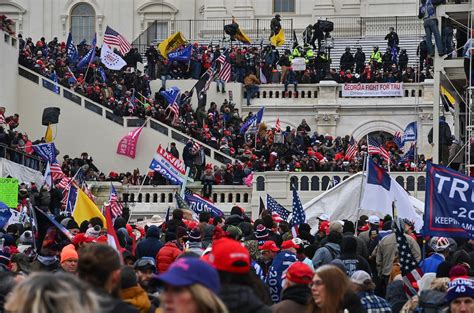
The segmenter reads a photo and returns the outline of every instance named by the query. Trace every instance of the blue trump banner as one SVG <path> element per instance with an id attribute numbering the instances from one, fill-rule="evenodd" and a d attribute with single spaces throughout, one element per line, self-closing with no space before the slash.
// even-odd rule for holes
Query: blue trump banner
<path id="1" fill-rule="evenodd" d="M 245 121 L 240 130 L 240 134 L 244 134 L 250 126 L 257 126 L 261 121 L 263 117 L 265 107 L 262 107 L 256 114 L 247 119 L 247 121 Z"/>
<path id="2" fill-rule="evenodd" d="M 430 163 L 427 164 L 426 183 L 425 210 L 424 215 L 424 235 L 453 237 L 474 238 L 474 181 L 472 178 L 443 166 Z"/>
<path id="3" fill-rule="evenodd" d="M 180 160 L 176 158 L 169 153 L 159 145 L 157 152 L 154 157 L 150 164 L 149 169 L 159 173 L 168 180 L 171 184 L 176 185 L 182 185 L 186 178 L 186 171 L 184 163 Z"/>
<path id="4" fill-rule="evenodd" d="M 204 198 L 188 189 L 186 189 L 185 194 L 185 200 L 188 204 L 190 209 L 197 214 L 204 212 L 209 212 L 213 218 L 214 217 L 218 216 L 222 217 L 224 216 L 223 212 L 218 208 L 216 207 L 214 203 L 209 200 Z"/>
<path id="5" fill-rule="evenodd" d="M 417 123 L 416 121 L 408 124 L 405 129 L 402 139 L 402 144 L 405 144 L 406 142 L 415 141 L 417 140 Z"/>
<path id="6" fill-rule="evenodd" d="M 179 50 L 174 50 L 174 51 L 169 53 L 168 56 L 169 61 L 175 61 L 173 60 L 180 61 L 188 61 L 191 57 L 192 49 L 192 45 L 188 45 L 186 48 Z"/>

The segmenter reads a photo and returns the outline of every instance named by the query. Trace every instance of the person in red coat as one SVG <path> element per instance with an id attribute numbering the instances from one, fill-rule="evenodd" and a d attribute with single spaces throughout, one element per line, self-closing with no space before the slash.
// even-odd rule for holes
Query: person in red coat
<path id="1" fill-rule="evenodd" d="M 156 256 L 156 261 L 157 273 L 162 273 L 167 271 L 170 266 L 176 259 L 179 256 L 183 253 L 182 249 L 179 247 L 182 247 L 181 241 L 183 236 L 182 234 L 181 228 L 184 229 L 184 234 L 186 233 L 185 229 L 179 226 L 177 230 L 178 235 L 169 231 L 165 235 L 165 244 L 159 251 Z"/>

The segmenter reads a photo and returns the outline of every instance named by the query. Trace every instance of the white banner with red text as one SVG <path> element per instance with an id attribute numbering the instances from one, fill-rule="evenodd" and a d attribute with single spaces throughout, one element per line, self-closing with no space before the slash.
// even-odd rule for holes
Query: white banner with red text
<path id="1" fill-rule="evenodd" d="M 342 97 L 404 97 L 403 83 L 368 83 L 366 84 L 343 84 L 342 91 Z"/>

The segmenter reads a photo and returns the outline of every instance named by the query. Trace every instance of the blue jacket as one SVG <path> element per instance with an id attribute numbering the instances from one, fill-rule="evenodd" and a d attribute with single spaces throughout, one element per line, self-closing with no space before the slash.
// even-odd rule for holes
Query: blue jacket
<path id="1" fill-rule="evenodd" d="M 160 235 L 160 231 L 158 227 L 153 225 L 149 227 L 146 234 L 146 238 L 138 243 L 136 249 L 136 255 L 138 259 L 145 256 L 148 257 L 155 258 L 158 252 L 164 245 L 159 239 Z"/>
<path id="2" fill-rule="evenodd" d="M 433 272 L 431 273 L 436 273 L 439 266 L 439 265 L 445 261 L 445 258 L 441 254 L 435 253 L 429 257 L 421 261 L 420 262 L 420 267 L 423 271 L 423 273 L 428 273 Z"/>
<path id="3" fill-rule="evenodd" d="M 280 251 L 276 256 L 273 261 L 271 266 L 270 266 L 268 274 L 266 278 L 266 282 L 269 288 L 271 299 L 275 304 L 281 300 L 281 295 L 283 287 L 283 281 L 282 277 L 287 268 L 297 260 L 296 254 L 288 251 Z"/>

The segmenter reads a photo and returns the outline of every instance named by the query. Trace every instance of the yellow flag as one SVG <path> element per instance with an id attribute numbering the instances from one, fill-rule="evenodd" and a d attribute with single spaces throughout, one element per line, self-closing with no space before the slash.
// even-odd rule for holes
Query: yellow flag
<path id="1" fill-rule="evenodd" d="M 446 98 L 450 103 L 453 107 L 455 105 L 456 101 L 452 94 L 445 88 L 441 85 L 440 86 L 441 94 L 445 96 Z"/>
<path id="2" fill-rule="evenodd" d="M 270 43 L 276 47 L 279 47 L 285 44 L 285 37 L 283 29 L 280 29 L 279 33 L 271 37 L 270 41 L 272 42 Z"/>
<path id="3" fill-rule="evenodd" d="M 73 216 L 75 221 L 80 225 L 84 220 L 89 220 L 94 217 L 100 218 L 103 222 L 104 226 L 106 225 L 106 221 L 104 217 L 101 212 L 96 205 L 85 193 L 85 192 L 80 189 L 78 189 L 75 206 L 73 212 Z"/>
<path id="4" fill-rule="evenodd" d="M 176 49 L 180 46 L 187 42 L 186 41 L 181 32 L 176 32 L 178 33 L 173 34 L 163 41 L 158 45 L 158 50 L 165 59 L 168 59 L 167 54 Z"/>
<path id="5" fill-rule="evenodd" d="M 52 129 L 51 124 L 48 124 L 47 129 L 45 135 L 45 139 L 46 143 L 49 143 L 53 141 L 53 133 Z"/>
<path id="6" fill-rule="evenodd" d="M 251 41 L 249 37 L 239 28 L 241 27 L 239 27 L 235 36 L 235 39 L 244 43 L 249 44 L 251 43 Z"/>

